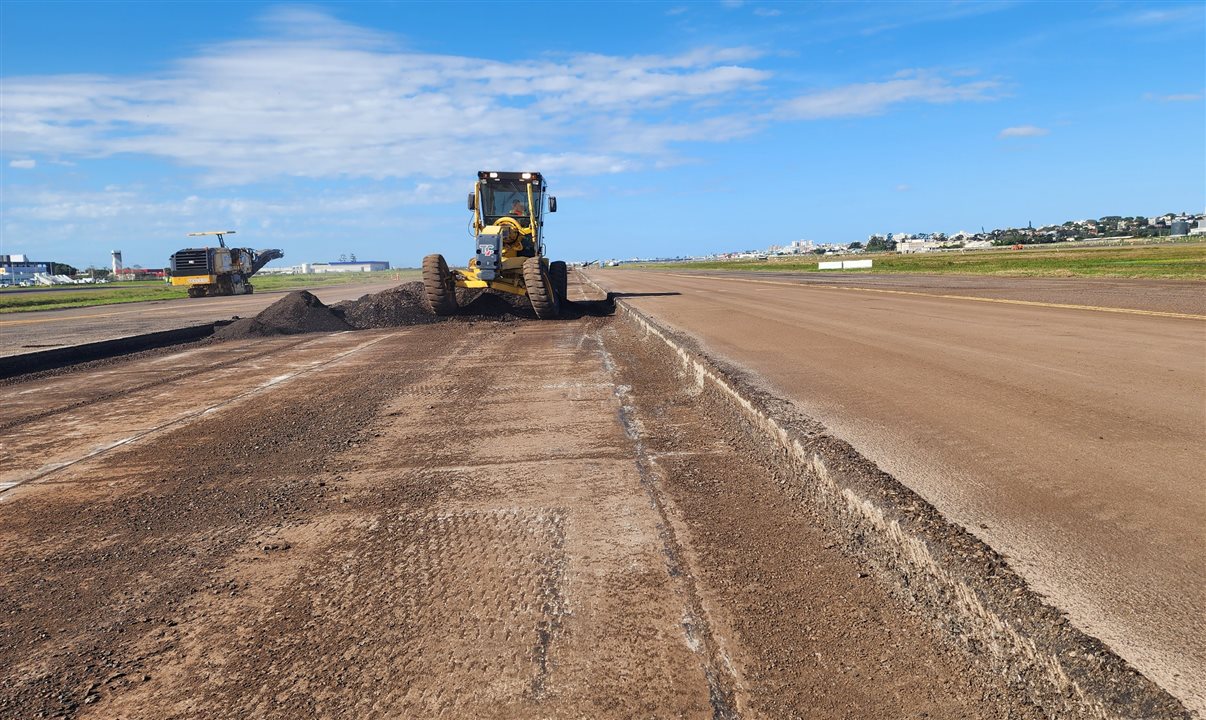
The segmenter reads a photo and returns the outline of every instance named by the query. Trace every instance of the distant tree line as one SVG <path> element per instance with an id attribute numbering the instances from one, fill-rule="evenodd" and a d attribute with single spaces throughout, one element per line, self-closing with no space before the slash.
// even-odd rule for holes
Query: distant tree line
<path id="1" fill-rule="evenodd" d="M 896 240 L 890 240 L 883 236 L 878 235 L 871 238 L 866 245 L 866 250 L 870 252 L 896 251 Z"/>

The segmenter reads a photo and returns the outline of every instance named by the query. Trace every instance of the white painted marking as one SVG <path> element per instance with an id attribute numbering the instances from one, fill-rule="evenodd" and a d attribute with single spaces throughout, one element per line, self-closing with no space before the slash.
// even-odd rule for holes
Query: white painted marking
<path id="1" fill-rule="evenodd" d="M 92 451 L 93 454 L 103 452 L 128 443 L 137 438 L 139 436 L 131 436 L 126 438 L 125 438 L 101 445 Z"/>
<path id="2" fill-rule="evenodd" d="M 873 260 L 868 259 L 864 260 L 828 261 L 818 263 L 818 270 L 856 269 L 868 269 L 872 267 Z"/>

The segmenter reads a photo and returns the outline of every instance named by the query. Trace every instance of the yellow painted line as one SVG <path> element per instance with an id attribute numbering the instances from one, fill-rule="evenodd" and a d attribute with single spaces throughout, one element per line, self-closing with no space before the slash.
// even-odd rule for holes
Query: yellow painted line
<path id="1" fill-rule="evenodd" d="M 1083 310 L 1110 313 L 1173 318 L 1206 321 L 1206 315 L 1084 305 L 1055 303 L 996 298 L 944 294 L 835 285 L 816 285 L 794 282 L 722 277 L 711 275 L 695 275 L 667 273 L 672 276 L 697 280 L 702 278 L 727 281 L 786 286 L 803 289 L 821 289 L 888 294 L 1003 304 L 1062 309 Z"/>

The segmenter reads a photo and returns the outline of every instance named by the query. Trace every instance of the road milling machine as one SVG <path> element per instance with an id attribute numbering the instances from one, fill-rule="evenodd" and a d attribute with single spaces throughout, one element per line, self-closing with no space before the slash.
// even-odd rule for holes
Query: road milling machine
<path id="1" fill-rule="evenodd" d="M 248 248 L 228 248 L 223 236 L 237 232 L 233 230 L 188 233 L 188 237 L 216 236 L 220 247 L 185 248 L 172 254 L 170 261 L 171 285 L 176 286 L 187 286 L 189 298 L 251 294 L 254 289 L 249 279 L 269 262 L 284 256 L 280 249 L 255 250 Z"/>
<path id="2" fill-rule="evenodd" d="M 442 255 L 434 254 L 424 257 L 422 271 L 426 302 L 434 314 L 447 315 L 457 312 L 456 288 L 482 288 L 527 296 L 538 318 L 551 319 L 558 317 L 566 295 L 567 267 L 564 261 L 551 262 L 546 258 L 542 228 L 546 204 L 548 213 L 556 212 L 556 197 L 546 196 L 546 183 L 539 172 L 480 171 L 472 192 L 468 196 L 468 209 L 474 212 L 470 227 L 476 243 L 476 255 L 469 261 L 467 270 L 450 269 Z"/>

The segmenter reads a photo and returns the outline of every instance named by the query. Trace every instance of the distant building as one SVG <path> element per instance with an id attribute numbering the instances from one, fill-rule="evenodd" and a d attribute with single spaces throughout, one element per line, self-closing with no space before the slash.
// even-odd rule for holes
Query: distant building
<path id="1" fill-rule="evenodd" d="M 1189 234 L 1190 227 L 1188 221 L 1181 219 L 1179 219 L 1172 222 L 1170 226 L 1170 236 L 1185 236 Z"/>
<path id="2" fill-rule="evenodd" d="M 30 261 L 26 255 L 0 255 L 0 282 L 7 284 L 14 284 L 29 280 L 33 280 L 35 275 L 42 274 L 49 274 L 51 263 Z"/>
<path id="3" fill-rule="evenodd" d="M 164 269 L 160 268 L 149 269 L 136 267 L 124 268 L 118 276 L 123 280 L 138 280 L 161 279 L 166 275 Z"/>
<path id="4" fill-rule="evenodd" d="M 390 263 L 387 261 L 349 261 L 347 262 L 313 263 L 312 267 L 312 273 L 348 272 L 368 272 L 390 270 Z"/>
<path id="5" fill-rule="evenodd" d="M 258 274 L 263 275 L 280 275 L 311 274 L 314 266 L 310 263 L 302 263 L 297 265 L 282 267 L 266 267 L 260 270 Z"/>
<path id="6" fill-rule="evenodd" d="M 917 238 L 908 238 L 897 241 L 896 248 L 897 252 L 903 254 L 908 254 L 930 252 L 938 249 L 942 244 L 941 242 L 932 240 Z"/>

